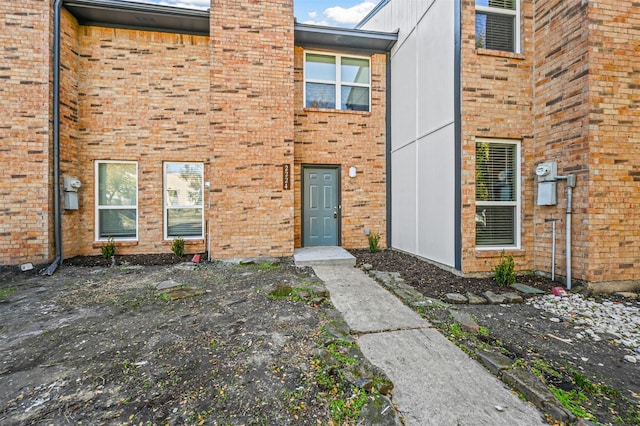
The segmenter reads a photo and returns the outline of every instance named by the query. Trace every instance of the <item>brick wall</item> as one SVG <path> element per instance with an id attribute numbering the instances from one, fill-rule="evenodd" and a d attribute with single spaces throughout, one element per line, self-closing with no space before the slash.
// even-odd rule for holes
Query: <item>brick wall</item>
<path id="1" fill-rule="evenodd" d="M 591 107 L 587 125 L 589 130 L 588 185 L 588 204 L 582 197 L 579 208 L 588 209 L 588 236 L 576 235 L 583 248 L 577 253 L 588 253 L 585 279 L 604 284 L 611 281 L 626 281 L 633 286 L 640 286 L 640 216 L 638 212 L 640 204 L 640 5 L 637 1 L 623 0 L 606 0 L 588 3 L 589 26 L 588 56 L 589 60 L 589 88 Z M 586 182 L 578 183 L 586 187 Z"/>
<path id="2" fill-rule="evenodd" d="M 608 1 L 584 3 L 576 1 L 542 1 L 537 3 L 536 16 L 536 158 L 558 161 L 559 173 L 566 175 L 570 173 L 577 175 L 577 185 L 574 191 L 572 230 L 572 273 L 575 278 L 588 281 L 594 286 L 602 287 L 608 284 L 637 286 L 640 279 L 640 220 L 634 212 L 640 201 L 640 181 L 638 167 L 640 156 L 638 141 L 640 130 L 637 107 L 639 93 L 638 78 L 640 39 L 638 30 L 640 6 L 630 1 Z M 564 184 L 560 184 L 558 208 L 538 208 L 537 223 L 547 217 L 564 217 L 565 201 Z M 548 262 L 549 233 L 536 233 L 538 258 L 544 264 Z M 558 268 L 564 275 L 565 252 L 560 249 Z M 559 241 L 564 245 L 565 235 L 563 222 L 559 234 Z"/>
<path id="3" fill-rule="evenodd" d="M 581 0 L 542 0 L 536 2 L 535 29 L 535 70 L 534 79 L 535 89 L 534 118 L 535 162 L 554 161 L 558 162 L 558 174 L 565 175 L 572 173 L 577 176 L 577 185 L 574 191 L 572 230 L 572 273 L 575 278 L 586 279 L 589 271 L 588 246 L 593 243 L 589 241 L 587 224 L 589 175 L 588 176 L 590 143 L 588 126 L 589 104 L 589 86 L 588 23 L 587 8 L 581 4 Z M 545 219 L 560 219 L 556 224 L 557 229 L 556 270 L 561 275 L 566 275 L 565 245 L 566 231 L 566 183 L 561 181 L 558 185 L 558 206 L 536 206 L 535 229 L 536 269 L 550 271 L 551 253 L 551 223 L 544 223 Z"/>
<path id="4" fill-rule="evenodd" d="M 488 272 L 499 260 L 501 251 L 476 250 L 475 237 L 475 147 L 478 138 L 520 140 L 523 160 L 521 165 L 522 209 L 521 249 L 512 251 L 518 269 L 533 270 L 533 228 L 532 224 L 533 204 L 533 140 L 532 99 L 533 95 L 532 76 L 533 55 L 532 18 L 533 8 L 532 1 L 523 1 L 521 7 L 521 53 L 509 53 L 475 48 L 475 2 L 471 0 L 462 0 L 462 61 L 461 80 L 462 102 L 462 246 L 463 272 Z"/>
<path id="5" fill-rule="evenodd" d="M 52 204 L 49 199 L 53 187 L 51 170 L 52 154 L 50 119 L 51 61 L 50 57 L 52 14 L 47 2 L 32 0 L 19 1 L 4 1 L 0 7 L 0 108 L 3 116 L 0 122 L 0 230 L 0 264 L 15 264 L 24 262 L 45 263 L 54 257 L 53 240 Z"/>
<path id="6" fill-rule="evenodd" d="M 60 86 L 60 172 L 63 180 L 65 176 L 80 178 L 86 184 L 82 171 L 80 161 L 80 145 L 78 121 L 78 111 L 79 93 L 78 89 L 80 68 L 80 49 L 79 26 L 75 18 L 64 8 L 61 15 Z M 79 231 L 82 218 L 80 210 L 63 210 L 63 257 L 69 258 L 80 254 L 81 242 Z M 91 189 L 85 186 L 81 191 L 81 193 Z M 81 211 L 87 212 L 91 210 L 86 208 Z M 64 198 L 61 201 L 64 207 Z"/>
<path id="7" fill-rule="evenodd" d="M 293 223 L 294 217 L 293 190 L 283 190 L 282 164 L 293 164 L 293 102 L 294 96 L 293 73 L 294 36 L 292 0 L 241 2 L 234 0 L 216 0 L 211 3 L 211 117 L 210 136 L 212 140 L 212 252 L 216 257 L 280 256 L 293 254 Z"/>
<path id="8" fill-rule="evenodd" d="M 386 62 L 385 55 L 372 55 L 371 60 L 371 80 L 372 100 L 370 112 L 326 110 L 304 107 L 303 89 L 304 85 L 304 50 L 300 47 L 295 48 L 295 166 L 294 170 L 295 182 L 295 246 L 300 247 L 302 243 L 301 228 L 302 196 L 301 180 L 302 164 L 329 165 L 340 165 L 342 195 L 342 246 L 348 248 L 362 248 L 368 246 L 367 236 L 363 233 L 365 229 L 381 234 L 380 247 L 386 246 L 386 178 L 385 155 L 386 135 L 385 131 L 386 97 Z M 348 174 L 350 166 L 357 167 L 357 178 L 350 178 Z"/>
<path id="9" fill-rule="evenodd" d="M 95 161 L 100 160 L 136 161 L 138 165 L 138 242 L 119 243 L 118 254 L 170 252 L 170 242 L 164 241 L 163 198 L 163 161 L 192 161 L 205 163 L 205 181 L 211 179 L 209 164 L 210 145 L 209 124 L 209 41 L 208 37 L 83 26 L 79 29 L 78 139 L 69 138 L 63 148 L 70 153 L 79 152 L 79 165 L 77 177 L 84 183 L 79 193 L 80 208 L 79 212 L 65 212 L 65 219 L 78 218 L 77 242 L 72 241 L 75 234 L 72 227 L 65 228 L 65 244 L 76 245 L 78 254 L 100 254 L 100 244 L 95 242 Z M 205 251 L 205 240 L 198 240 L 187 244 L 187 252 Z M 65 173 L 73 171 L 74 160 L 64 164 Z M 73 55 L 64 56 L 73 62 Z M 64 63 L 65 69 L 72 65 Z"/>

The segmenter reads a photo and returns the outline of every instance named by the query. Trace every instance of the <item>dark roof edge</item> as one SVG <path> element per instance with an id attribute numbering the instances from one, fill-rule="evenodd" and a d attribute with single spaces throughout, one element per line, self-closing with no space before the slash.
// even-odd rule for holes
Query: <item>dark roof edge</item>
<path id="1" fill-rule="evenodd" d="M 351 51 L 359 51 L 373 53 L 384 53 L 389 52 L 398 39 L 398 32 L 385 32 L 321 26 L 297 23 L 294 24 L 295 37 L 295 43 L 304 47 L 327 48 L 333 48 Z"/>
<path id="2" fill-rule="evenodd" d="M 166 15 L 190 17 L 200 17 L 209 18 L 209 10 L 183 8 L 179 7 L 122 0 L 63 0 L 63 6 L 98 7 L 113 10 L 151 12 Z"/>
<path id="3" fill-rule="evenodd" d="M 381 0 L 354 28 L 358 29 L 367 22 L 385 6 L 392 0 Z"/>
<path id="4" fill-rule="evenodd" d="M 119 0 L 62 0 L 63 6 L 72 13 L 81 24 L 132 29 L 201 35 L 209 35 L 210 10 L 191 9 L 154 4 Z M 145 19 L 135 19 L 143 16 Z"/>

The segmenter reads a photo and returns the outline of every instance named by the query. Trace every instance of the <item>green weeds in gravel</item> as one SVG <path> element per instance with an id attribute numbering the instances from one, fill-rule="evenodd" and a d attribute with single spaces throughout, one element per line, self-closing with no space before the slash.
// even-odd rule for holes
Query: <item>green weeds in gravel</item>
<path id="1" fill-rule="evenodd" d="M 583 406 L 588 400 L 587 396 L 581 391 L 574 389 L 567 391 L 550 385 L 549 389 L 560 402 L 577 417 L 590 420 L 594 418 Z"/>
<path id="2" fill-rule="evenodd" d="M 0 289 L 0 301 L 9 297 L 10 296 L 17 290 L 16 287 L 8 287 L 10 288 L 6 288 Z"/>

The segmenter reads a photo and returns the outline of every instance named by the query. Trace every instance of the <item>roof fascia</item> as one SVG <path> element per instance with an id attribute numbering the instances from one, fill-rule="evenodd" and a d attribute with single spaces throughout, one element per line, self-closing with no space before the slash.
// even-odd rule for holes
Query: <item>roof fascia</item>
<path id="1" fill-rule="evenodd" d="M 295 23 L 294 27 L 295 35 L 295 44 L 306 48 L 321 49 L 329 49 L 350 52 L 371 54 L 376 53 L 388 53 L 399 38 L 397 32 L 392 33 L 375 31 L 320 26 L 305 24 Z"/>
<path id="2" fill-rule="evenodd" d="M 209 36 L 209 18 L 210 14 L 208 10 L 199 10 L 160 5 L 119 0 L 63 0 L 63 6 L 83 25 L 88 25 L 152 31 Z"/>

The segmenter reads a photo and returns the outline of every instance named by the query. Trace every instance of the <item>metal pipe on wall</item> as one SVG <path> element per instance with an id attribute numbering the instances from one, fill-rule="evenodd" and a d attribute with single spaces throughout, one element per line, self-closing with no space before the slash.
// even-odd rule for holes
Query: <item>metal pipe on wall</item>
<path id="1" fill-rule="evenodd" d="M 53 147 L 54 153 L 53 157 L 54 175 L 53 181 L 54 191 L 54 224 L 56 259 L 48 266 L 44 272 L 47 275 L 52 275 L 63 260 L 62 243 L 62 221 L 60 185 L 60 100 L 60 35 L 61 9 L 63 0 L 55 0 L 54 5 L 53 48 L 53 98 L 52 102 L 53 116 Z"/>
<path id="2" fill-rule="evenodd" d="M 576 179 L 575 175 L 571 174 L 566 176 L 557 176 L 557 179 L 567 181 L 567 191 L 566 224 L 566 286 L 567 290 L 571 290 L 572 285 L 571 260 L 572 253 L 571 248 L 572 243 L 571 238 L 572 227 L 571 223 L 572 211 L 572 193 L 576 183 Z"/>
<path id="3" fill-rule="evenodd" d="M 566 265 L 567 270 L 566 277 L 566 286 L 568 290 L 571 290 L 572 281 L 571 268 L 571 236 L 572 228 L 571 224 L 572 212 L 572 197 L 573 187 L 575 187 L 576 180 L 575 175 L 567 175 L 567 200 L 566 223 Z"/>
<path id="4" fill-rule="evenodd" d="M 551 260 L 551 280 L 555 282 L 555 269 L 556 247 L 556 222 L 560 219 L 556 219 L 550 218 L 552 219 L 545 219 L 545 222 L 551 222 L 552 226 L 552 239 Z"/>

